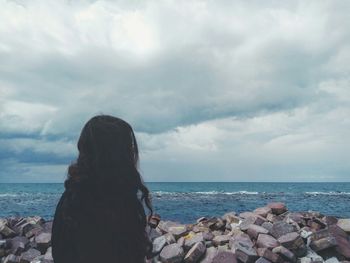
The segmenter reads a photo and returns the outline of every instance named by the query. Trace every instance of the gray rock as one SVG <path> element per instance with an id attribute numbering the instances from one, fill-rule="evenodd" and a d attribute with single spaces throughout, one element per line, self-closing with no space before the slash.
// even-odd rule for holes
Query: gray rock
<path id="1" fill-rule="evenodd" d="M 185 237 L 184 247 L 187 251 L 188 250 L 195 244 L 199 242 L 204 242 L 204 237 L 202 232 L 197 233 L 191 232 L 186 236 Z"/>
<path id="2" fill-rule="evenodd" d="M 36 250 L 38 249 L 31 248 L 26 251 L 27 252 L 22 253 L 20 263 L 29 263 L 39 256 L 41 255 L 40 251 Z"/>
<path id="3" fill-rule="evenodd" d="M 213 247 L 209 247 L 208 249 L 207 247 L 205 254 L 203 258 L 200 262 L 201 263 L 212 263 L 213 259 L 216 255 L 218 253 L 217 248 Z"/>
<path id="4" fill-rule="evenodd" d="M 160 253 L 163 248 L 167 243 L 167 240 L 165 236 L 164 235 L 159 237 L 158 237 L 153 240 L 153 248 L 152 252 L 153 254 L 157 254 Z"/>
<path id="5" fill-rule="evenodd" d="M 35 237 L 35 242 L 37 243 L 37 247 L 39 251 L 43 254 L 45 253 L 49 246 L 50 248 L 51 244 L 51 233 L 41 232 L 43 233 L 41 233 Z"/>
<path id="6" fill-rule="evenodd" d="M 288 233 L 278 238 L 278 242 L 283 246 L 292 251 L 296 256 L 301 257 L 305 255 L 306 253 L 306 246 L 303 240 L 300 235 L 296 232 L 291 232 L 293 233 Z"/>
<path id="7" fill-rule="evenodd" d="M 8 238 L 16 236 L 16 232 L 13 230 L 7 225 L 8 221 L 5 219 L 0 219 L 0 234 L 3 236 Z"/>
<path id="8" fill-rule="evenodd" d="M 247 245 L 243 243 L 238 243 L 235 250 L 236 258 L 240 260 L 241 262 L 246 263 L 251 263 L 255 262 L 258 258 L 258 256 L 256 251 L 254 248 Z"/>
<path id="9" fill-rule="evenodd" d="M 259 259 L 254 262 L 256 263 L 270 263 L 272 262 L 266 259 L 267 258 L 259 257 L 261 258 L 257 258 Z"/>
<path id="10" fill-rule="evenodd" d="M 182 260 L 184 256 L 184 252 L 183 248 L 176 243 L 174 243 L 164 247 L 161 252 L 160 255 L 161 262 L 166 263 L 180 263 Z"/>
<path id="11" fill-rule="evenodd" d="M 206 250 L 206 246 L 201 242 L 199 242 L 192 246 L 192 247 L 188 252 L 185 257 L 184 260 L 185 263 L 191 263 L 196 262 L 204 255 Z"/>
<path id="12" fill-rule="evenodd" d="M 20 257 L 12 254 L 9 254 L 4 260 L 3 262 L 6 263 L 19 263 L 20 261 Z"/>
<path id="13" fill-rule="evenodd" d="M 235 254 L 229 251 L 218 251 L 216 255 L 214 257 L 212 261 L 212 263 L 237 263 L 236 256 Z"/>

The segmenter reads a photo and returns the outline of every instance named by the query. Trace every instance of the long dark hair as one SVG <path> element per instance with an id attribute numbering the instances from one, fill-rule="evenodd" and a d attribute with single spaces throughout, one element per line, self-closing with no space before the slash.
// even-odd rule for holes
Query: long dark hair
<path id="1" fill-rule="evenodd" d="M 127 233 L 129 239 L 133 238 L 132 242 L 134 249 L 139 250 L 138 253 L 145 255 L 152 249 L 152 245 L 147 237 L 146 233 L 147 217 L 145 211 L 144 204 L 152 215 L 152 209 L 149 191 L 144 184 L 141 176 L 138 170 L 139 154 L 137 142 L 132 128 L 128 123 L 121 119 L 112 116 L 104 115 L 100 115 L 92 118 L 86 123 L 82 130 L 78 143 L 79 154 L 76 162 L 69 166 L 67 178 L 65 182 L 65 190 L 70 193 L 71 202 L 68 202 L 68 207 L 66 216 L 67 220 L 75 221 L 74 216 L 77 205 L 81 206 L 84 201 L 82 195 L 87 193 L 93 200 L 98 202 L 103 211 L 108 211 L 108 217 L 113 217 L 118 223 L 114 222 L 120 233 L 129 229 L 132 233 Z M 121 217 L 127 217 L 123 221 Z"/>

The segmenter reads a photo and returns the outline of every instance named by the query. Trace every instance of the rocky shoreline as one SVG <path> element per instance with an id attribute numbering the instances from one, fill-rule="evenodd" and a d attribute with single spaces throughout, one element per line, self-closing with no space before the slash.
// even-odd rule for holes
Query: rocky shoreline
<path id="1" fill-rule="evenodd" d="M 163 221 L 157 214 L 150 219 L 147 231 L 153 243 L 153 251 L 148 262 L 177 263 L 185 262 L 216 263 L 288 263 L 308 263 L 315 262 L 338 263 L 350 263 L 350 219 L 342 219 L 312 211 L 304 212 L 290 212 L 283 203 L 270 203 L 251 212 L 245 212 L 238 214 L 230 212 L 221 217 L 199 218 L 194 224 L 182 224 L 170 221 Z M 51 237 L 52 221 L 47 222 L 38 216 L 23 218 L 13 217 L 0 220 L 0 263 L 52 263 L 51 244 Z"/>

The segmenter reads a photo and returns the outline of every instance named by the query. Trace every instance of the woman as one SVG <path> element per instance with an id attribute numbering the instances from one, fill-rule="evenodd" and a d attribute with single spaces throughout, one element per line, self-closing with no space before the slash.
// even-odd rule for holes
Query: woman
<path id="1" fill-rule="evenodd" d="M 145 230 L 147 222 L 143 204 L 152 212 L 148 189 L 146 188 L 138 171 L 138 148 L 132 128 L 127 122 L 115 117 L 103 115 L 94 117 L 87 122 L 82 131 L 78 143 L 79 155 L 77 161 L 68 168 L 68 176 L 65 182 L 65 190 L 57 206 L 53 222 L 52 239 L 52 252 L 55 263 L 120 263 L 138 263 L 145 262 L 145 257 L 152 249 L 152 245 L 148 238 Z"/>

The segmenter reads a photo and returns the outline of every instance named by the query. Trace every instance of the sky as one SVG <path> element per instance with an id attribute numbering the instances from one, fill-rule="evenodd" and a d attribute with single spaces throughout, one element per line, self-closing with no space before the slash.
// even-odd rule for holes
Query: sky
<path id="1" fill-rule="evenodd" d="M 271 0 L 198 1 L 193 0 L 135 1 L 0 0 L 0 182 L 63 182 L 67 174 L 67 166 L 77 158 L 76 143 L 84 123 L 96 114 L 109 114 L 125 119 L 135 130 L 141 153 L 140 169 L 145 181 L 304 181 L 315 182 L 350 181 L 350 18 L 350 0 L 275 1 Z"/>

